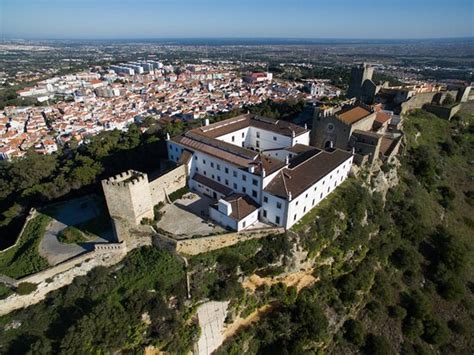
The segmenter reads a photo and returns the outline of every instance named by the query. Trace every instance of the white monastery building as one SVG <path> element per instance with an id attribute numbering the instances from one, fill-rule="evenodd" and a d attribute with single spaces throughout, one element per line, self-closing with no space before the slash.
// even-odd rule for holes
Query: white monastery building
<path id="1" fill-rule="evenodd" d="M 188 184 L 190 189 L 213 199 L 217 202 L 209 207 L 209 215 L 215 222 L 229 229 L 240 231 L 259 221 L 289 228 L 297 222 L 347 178 L 352 164 L 353 156 L 351 152 L 338 149 L 320 150 L 309 145 L 310 130 L 285 121 L 247 114 L 212 124 L 207 119 L 205 126 L 190 130 L 182 135 L 167 139 L 168 156 L 170 160 L 186 165 L 189 178 Z"/>

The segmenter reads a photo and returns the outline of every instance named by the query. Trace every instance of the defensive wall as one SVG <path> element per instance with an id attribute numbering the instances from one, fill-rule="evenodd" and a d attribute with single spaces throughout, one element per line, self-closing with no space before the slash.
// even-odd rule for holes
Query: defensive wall
<path id="1" fill-rule="evenodd" d="M 433 103 L 437 104 L 442 103 L 449 93 L 455 100 L 458 95 L 458 90 L 452 90 L 450 91 L 440 92 L 420 93 L 415 95 L 411 97 L 406 101 L 401 104 L 401 110 L 400 114 L 405 114 L 410 111 L 416 109 L 421 109 L 424 105 Z"/>
<path id="2" fill-rule="evenodd" d="M 274 227 L 270 228 L 266 228 L 249 230 L 245 231 L 222 234 L 213 236 L 199 237 L 180 240 L 175 240 L 161 234 L 156 233 L 153 239 L 153 243 L 154 245 L 168 250 L 175 251 L 180 254 L 187 255 L 196 255 L 231 246 L 243 241 L 262 238 L 272 234 L 280 234 L 285 232 L 284 227 Z"/>
<path id="3" fill-rule="evenodd" d="M 460 104 L 455 105 L 451 107 L 447 107 L 438 105 L 426 104 L 423 108 L 427 111 L 434 114 L 439 117 L 445 119 L 450 120 L 457 113 L 458 113 L 461 108 Z"/>
<path id="4" fill-rule="evenodd" d="M 17 285 L 25 282 L 32 283 L 37 285 L 37 289 L 31 293 L 26 295 L 13 294 L 6 298 L 0 301 L 0 316 L 21 308 L 27 307 L 43 300 L 48 293 L 72 283 L 75 277 L 85 275 L 94 268 L 100 266 L 111 266 L 121 261 L 127 255 L 127 249 L 124 243 L 106 243 L 95 245 L 95 250 L 85 253 L 52 267 L 34 274 L 16 280 Z"/>

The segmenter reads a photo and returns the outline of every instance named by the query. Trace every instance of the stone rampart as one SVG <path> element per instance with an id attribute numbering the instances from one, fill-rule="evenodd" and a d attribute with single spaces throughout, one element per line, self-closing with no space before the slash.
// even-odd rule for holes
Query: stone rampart
<path id="1" fill-rule="evenodd" d="M 186 186 L 186 166 L 182 164 L 166 172 L 157 178 L 149 182 L 149 189 L 151 194 L 151 198 L 153 205 L 166 201 L 166 196 L 177 190 Z"/>
<path id="2" fill-rule="evenodd" d="M 30 294 L 24 295 L 13 294 L 5 299 L 0 301 L 0 316 L 7 314 L 15 310 L 35 304 L 43 300 L 48 293 L 72 283 L 75 277 L 85 275 L 94 268 L 100 266 L 111 266 L 121 261 L 126 255 L 126 248 L 119 249 L 94 251 L 83 254 L 75 258 L 52 267 L 32 275 L 19 279 L 17 283 L 27 282 L 37 284 L 37 289 Z"/>
<path id="3" fill-rule="evenodd" d="M 181 254 L 190 255 L 195 255 L 226 247 L 248 240 L 262 238 L 272 234 L 280 234 L 286 230 L 282 227 L 271 228 L 257 229 L 239 232 L 236 232 L 212 236 L 194 238 L 176 241 L 176 251 Z"/>

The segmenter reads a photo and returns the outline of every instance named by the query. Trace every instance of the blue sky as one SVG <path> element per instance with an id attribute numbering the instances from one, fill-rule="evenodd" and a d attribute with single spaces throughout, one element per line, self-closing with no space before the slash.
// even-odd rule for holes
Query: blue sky
<path id="1" fill-rule="evenodd" d="M 98 38 L 140 38 L 243 37 L 323 38 L 429 38 L 474 36 L 474 0 L 285 0 L 235 0 L 0 0 L 0 30 L 3 36 L 29 38 L 77 38 L 81 39 Z"/>

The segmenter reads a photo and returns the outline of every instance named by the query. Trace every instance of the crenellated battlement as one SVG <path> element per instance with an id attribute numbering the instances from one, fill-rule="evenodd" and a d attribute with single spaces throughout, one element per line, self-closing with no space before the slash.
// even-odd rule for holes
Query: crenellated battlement
<path id="1" fill-rule="evenodd" d="M 107 179 L 102 180 L 103 184 L 120 187 L 126 187 L 131 184 L 132 185 L 145 182 L 147 181 L 147 175 L 143 173 L 133 170 L 126 171 L 111 177 Z"/>

